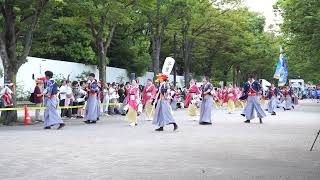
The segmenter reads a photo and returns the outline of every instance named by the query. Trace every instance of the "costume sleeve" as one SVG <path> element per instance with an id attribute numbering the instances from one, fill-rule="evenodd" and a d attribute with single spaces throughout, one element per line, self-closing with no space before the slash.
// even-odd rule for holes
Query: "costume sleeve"
<path id="1" fill-rule="evenodd" d="M 50 81 L 47 81 L 46 89 L 44 90 L 46 90 L 46 94 L 47 96 L 51 96 L 52 94 L 53 86 L 53 82 L 49 80 Z"/>

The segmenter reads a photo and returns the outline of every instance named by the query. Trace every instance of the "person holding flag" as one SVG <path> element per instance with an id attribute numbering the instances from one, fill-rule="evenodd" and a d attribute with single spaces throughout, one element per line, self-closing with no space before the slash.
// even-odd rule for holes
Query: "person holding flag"
<path id="1" fill-rule="evenodd" d="M 168 77 L 168 76 L 164 74 L 158 74 L 157 77 L 157 81 L 160 82 L 160 85 L 156 99 L 156 105 L 153 123 L 155 125 L 158 127 L 155 131 L 163 131 L 164 126 L 167 125 L 172 124 L 175 132 L 178 128 L 178 126 L 175 121 L 172 115 L 170 105 L 168 99 L 170 95 L 169 90 L 170 90 L 170 86 L 168 82 L 167 83 Z"/>

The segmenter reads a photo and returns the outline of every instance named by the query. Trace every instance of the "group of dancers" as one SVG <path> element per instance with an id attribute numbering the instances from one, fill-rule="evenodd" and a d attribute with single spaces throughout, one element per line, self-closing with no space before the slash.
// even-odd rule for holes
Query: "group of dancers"
<path id="1" fill-rule="evenodd" d="M 259 82 L 250 76 L 245 83 L 241 92 L 237 92 L 237 89 L 229 86 L 224 93 L 222 91 L 216 90 L 210 82 L 208 77 L 204 76 L 202 80 L 202 86 L 198 87 L 193 79 L 190 82 L 190 87 L 185 98 L 184 106 L 188 108 L 188 113 L 190 117 L 198 117 L 200 125 L 212 125 L 212 114 L 213 106 L 223 104 L 222 100 L 227 102 L 228 110 L 229 114 L 235 110 L 235 104 L 239 104 L 243 109 L 241 115 L 246 118 L 244 122 L 248 123 L 255 118 L 256 113 L 261 123 L 266 114 L 261 105 L 260 100 L 262 93 L 262 88 Z M 152 80 L 148 80 L 146 85 L 140 95 L 139 85 L 134 78 L 127 90 L 127 106 L 126 104 L 127 113 L 126 117 L 129 122 L 130 126 L 138 126 L 138 108 L 141 103 L 144 108 L 144 112 L 146 120 L 152 120 L 152 124 L 156 126 L 155 131 L 163 131 L 165 125 L 173 125 L 173 130 L 176 131 L 178 126 L 174 118 L 170 104 L 172 98 L 168 76 L 163 74 L 158 74 L 156 80 L 157 84 L 153 84 Z M 58 105 L 57 95 L 58 93 L 58 85 L 52 78 L 54 74 L 50 71 L 45 71 L 46 78 L 43 92 L 45 109 L 44 116 L 44 123 L 45 129 L 51 129 L 52 126 L 59 125 L 58 129 L 64 128 L 65 124 L 61 118 L 57 109 Z M 91 73 L 88 78 L 88 83 L 87 90 L 88 96 L 87 103 L 85 107 L 85 124 L 94 124 L 99 120 L 100 114 L 99 89 L 98 82 L 95 78 L 95 74 Z M 276 116 L 275 109 L 281 103 L 279 96 L 281 93 L 285 98 L 285 103 L 284 110 L 289 110 L 294 108 L 291 98 L 292 92 L 288 87 L 282 92 L 272 84 L 267 94 L 269 101 L 267 111 Z M 221 100 L 221 97 L 226 98 Z"/>

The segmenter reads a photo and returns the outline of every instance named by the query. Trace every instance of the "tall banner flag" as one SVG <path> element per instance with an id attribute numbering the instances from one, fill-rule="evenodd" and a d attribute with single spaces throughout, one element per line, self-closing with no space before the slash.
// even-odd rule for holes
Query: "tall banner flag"
<path id="1" fill-rule="evenodd" d="M 285 86 L 285 85 L 287 81 L 288 72 L 286 60 L 285 60 L 282 48 L 280 48 L 280 53 L 277 66 L 276 65 L 276 70 L 274 76 L 274 78 L 279 80 L 278 85 L 279 86 Z"/>

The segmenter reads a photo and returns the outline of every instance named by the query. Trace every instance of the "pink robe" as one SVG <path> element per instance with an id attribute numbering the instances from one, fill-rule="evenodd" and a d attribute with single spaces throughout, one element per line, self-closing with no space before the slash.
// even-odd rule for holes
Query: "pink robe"
<path id="1" fill-rule="evenodd" d="M 129 106 L 135 110 L 136 111 L 138 111 L 138 102 L 139 94 L 139 90 L 137 86 L 133 87 L 128 88 L 128 102 Z"/>
<path id="2" fill-rule="evenodd" d="M 147 102 L 151 99 L 155 98 L 157 91 L 156 87 L 152 84 L 152 85 L 144 87 L 143 91 L 142 92 L 142 104 L 145 106 Z"/>
<path id="3" fill-rule="evenodd" d="M 216 98 L 218 101 L 223 100 L 223 94 L 221 89 L 218 89 L 216 94 Z"/>
<path id="4" fill-rule="evenodd" d="M 236 101 L 237 97 L 237 92 L 235 88 L 228 88 L 227 99 L 227 101 L 232 100 L 232 101 Z"/>
<path id="5" fill-rule="evenodd" d="M 186 94 L 186 99 L 184 105 L 185 108 L 188 107 L 192 99 L 191 100 L 191 95 L 192 93 L 199 94 L 200 94 L 200 90 L 199 89 L 196 85 L 192 85 L 189 89 L 187 95 Z"/>

